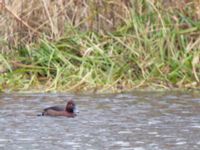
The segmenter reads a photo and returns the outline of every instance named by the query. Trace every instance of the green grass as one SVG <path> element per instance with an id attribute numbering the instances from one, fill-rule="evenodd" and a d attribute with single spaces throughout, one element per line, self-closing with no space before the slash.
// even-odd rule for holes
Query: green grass
<path id="1" fill-rule="evenodd" d="M 168 12 L 158 9 L 154 6 L 148 6 L 143 13 L 131 9 L 131 17 L 126 19 L 125 23 L 117 27 L 115 31 L 111 32 L 101 33 L 89 31 L 82 32 L 77 28 L 72 27 L 67 29 L 64 36 L 59 39 L 52 41 L 42 38 L 40 42 L 25 46 L 7 55 L 0 55 L 0 61 L 3 67 L 8 70 L 0 75 L 0 89 L 3 91 L 12 90 L 50 91 L 72 91 L 79 92 L 83 91 L 92 92 L 106 92 L 129 91 L 135 89 L 144 89 L 148 88 L 152 89 L 191 88 L 200 88 L 200 43 L 199 34 L 200 24 L 199 20 L 192 19 L 192 16 L 187 16 L 179 12 Z M 174 16 L 178 16 L 175 23 Z M 188 27 L 182 27 L 183 25 Z"/>

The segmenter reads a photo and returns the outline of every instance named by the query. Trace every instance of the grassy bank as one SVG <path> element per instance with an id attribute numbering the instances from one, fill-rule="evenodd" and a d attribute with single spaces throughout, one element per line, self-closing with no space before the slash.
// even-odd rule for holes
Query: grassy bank
<path id="1" fill-rule="evenodd" d="M 72 23 L 66 23 L 63 33 L 58 35 L 51 30 L 50 34 L 45 34 L 45 28 L 41 35 L 30 40 L 25 40 L 27 36 L 20 35 L 22 40 L 15 37 L 11 46 L 6 41 L 4 46 L 10 46 L 10 51 L 1 50 L 0 59 L 1 64 L 0 69 L 0 90 L 4 91 L 9 90 L 17 91 L 15 90 L 54 91 L 96 91 L 107 92 L 124 91 L 148 88 L 152 89 L 191 88 L 200 88 L 200 23 L 198 14 L 198 10 L 192 2 L 182 7 L 173 8 L 160 3 L 154 3 L 151 1 L 137 1 L 137 3 L 123 3 L 123 10 L 120 17 L 116 18 L 118 13 L 115 13 L 115 26 L 104 29 L 107 20 L 104 17 L 104 25 L 99 25 L 98 14 L 92 13 L 97 20 L 94 29 L 84 29 L 89 20 L 81 20 L 77 26 Z M 111 15 L 113 10 L 111 6 L 118 8 L 113 1 L 112 5 L 106 5 L 107 10 Z M 31 32 L 28 39 L 33 36 L 36 32 Z M 98 12 L 96 5 L 90 5 Z M 105 14 L 106 9 L 99 12 Z M 49 29 L 54 29 L 51 25 Z"/>

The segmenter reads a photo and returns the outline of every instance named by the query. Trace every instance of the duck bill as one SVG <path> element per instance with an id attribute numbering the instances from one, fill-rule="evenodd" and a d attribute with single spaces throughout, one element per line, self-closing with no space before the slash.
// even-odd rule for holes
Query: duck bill
<path id="1" fill-rule="evenodd" d="M 74 113 L 79 113 L 79 111 L 77 107 L 77 105 L 74 109 Z"/>

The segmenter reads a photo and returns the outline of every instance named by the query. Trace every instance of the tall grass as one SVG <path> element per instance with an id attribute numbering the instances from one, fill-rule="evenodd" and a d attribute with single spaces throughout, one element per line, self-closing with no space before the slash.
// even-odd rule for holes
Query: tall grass
<path id="1" fill-rule="evenodd" d="M 52 91 L 56 90 L 67 91 L 124 91 L 131 90 L 135 88 L 145 88 L 147 87 L 159 89 L 180 88 L 198 88 L 200 84 L 200 32 L 199 9 L 196 1 L 192 2 L 174 4 L 174 9 L 169 2 L 161 3 L 149 0 L 139 1 L 113 1 L 109 0 L 95 1 L 55 1 L 48 5 L 46 0 L 35 3 L 33 8 L 27 4 L 22 11 L 24 15 L 21 19 L 17 19 L 21 24 L 21 29 L 15 34 L 24 33 L 12 37 L 13 44 L 8 41 L 13 48 L 18 47 L 17 50 L 9 52 L 9 55 L 3 54 L 0 58 L 1 66 L 0 85 L 0 89 L 35 90 Z M 19 27 L 11 23 L 14 29 Z M 62 5 L 63 9 L 56 10 Z M 186 4 L 183 9 L 182 4 Z M 54 6 L 52 3 L 58 3 Z M 6 33 L 4 30 L 0 33 Z M 5 49 L 1 51 L 5 52 Z"/>

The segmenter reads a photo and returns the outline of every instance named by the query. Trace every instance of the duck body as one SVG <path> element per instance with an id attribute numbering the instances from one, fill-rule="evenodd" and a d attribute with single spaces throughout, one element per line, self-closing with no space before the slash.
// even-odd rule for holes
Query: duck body
<path id="1" fill-rule="evenodd" d="M 65 111 L 65 107 L 59 106 L 50 106 L 52 107 L 48 107 L 43 110 L 46 111 L 51 110 L 60 111 Z"/>
<path id="2" fill-rule="evenodd" d="M 60 116 L 71 117 L 75 117 L 76 115 L 76 111 L 75 113 L 76 106 L 74 102 L 75 101 L 70 100 L 69 102 L 68 100 L 66 107 L 56 106 L 48 107 L 43 110 L 42 115 L 43 116 Z"/>

